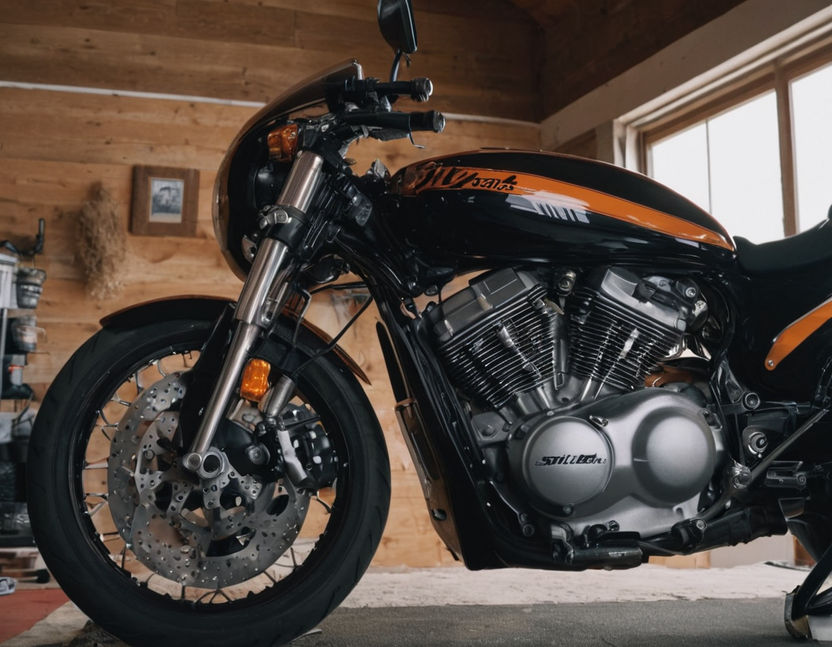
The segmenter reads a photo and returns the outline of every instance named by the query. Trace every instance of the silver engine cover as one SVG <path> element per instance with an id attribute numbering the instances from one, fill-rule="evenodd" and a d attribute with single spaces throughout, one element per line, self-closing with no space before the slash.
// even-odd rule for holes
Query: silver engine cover
<path id="1" fill-rule="evenodd" d="M 669 530 L 674 524 L 695 515 L 699 496 L 713 475 L 719 457 L 714 433 L 705 420 L 702 408 L 688 397 L 668 390 L 652 388 L 606 398 L 559 416 L 550 411 L 525 420 L 509 438 L 509 458 L 512 474 L 518 478 L 536 506 L 542 511 L 567 523 L 578 533 L 590 525 L 616 523 L 621 531 L 636 531 L 645 537 Z"/>

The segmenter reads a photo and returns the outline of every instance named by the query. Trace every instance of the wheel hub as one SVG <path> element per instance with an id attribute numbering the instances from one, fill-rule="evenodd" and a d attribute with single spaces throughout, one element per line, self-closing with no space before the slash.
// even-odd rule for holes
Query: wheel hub
<path id="1" fill-rule="evenodd" d="M 267 483 L 255 476 L 239 474 L 223 452 L 215 448 L 211 450 L 212 469 L 199 476 L 184 469 L 182 441 L 177 408 L 185 394 L 186 384 L 181 373 L 172 373 L 141 392 L 121 420 L 113 437 L 108 465 L 108 484 L 110 511 L 121 536 L 140 561 L 154 572 L 187 586 L 218 588 L 243 582 L 263 572 L 291 546 L 299 532 L 308 508 L 309 493 L 295 488 L 287 478 Z"/>

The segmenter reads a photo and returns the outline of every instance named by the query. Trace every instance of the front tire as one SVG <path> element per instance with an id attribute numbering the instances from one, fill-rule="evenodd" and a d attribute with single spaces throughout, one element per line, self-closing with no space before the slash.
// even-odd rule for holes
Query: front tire
<path id="1" fill-rule="evenodd" d="M 143 565 L 130 562 L 131 544 L 116 533 L 106 498 L 90 492 L 98 468 L 88 453 L 108 440 L 117 426 L 102 413 L 123 399 L 120 390 L 142 371 L 201 348 L 209 333 L 213 322 L 192 320 L 154 322 L 134 329 L 102 330 L 83 345 L 59 373 L 42 403 L 31 438 L 29 465 L 30 516 L 37 543 L 49 568 L 72 600 L 99 625 L 131 645 L 229 645 L 282 645 L 316 625 L 345 598 L 366 569 L 379 542 L 386 521 L 390 491 L 389 465 L 381 430 L 363 391 L 349 371 L 330 354 L 309 363 L 298 378 L 298 392 L 317 415 L 339 458 L 336 495 L 328 503 L 320 502 L 328 512 L 312 551 L 282 579 L 268 573 L 270 582 L 247 595 L 198 595 L 182 585 L 179 597 L 161 572 L 153 573 L 144 582 Z M 286 334 L 264 344 L 259 354 L 276 366 L 286 355 Z M 301 340 L 296 351 L 310 357 L 318 341 L 312 337 Z"/>

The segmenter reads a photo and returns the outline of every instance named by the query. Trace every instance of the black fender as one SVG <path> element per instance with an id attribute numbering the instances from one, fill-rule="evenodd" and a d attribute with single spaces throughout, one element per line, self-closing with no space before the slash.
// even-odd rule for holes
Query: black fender
<path id="1" fill-rule="evenodd" d="M 107 315 L 99 321 L 103 328 L 115 329 L 138 326 L 160 320 L 191 319 L 195 318 L 214 321 L 219 318 L 225 308 L 229 305 L 234 305 L 235 301 L 222 297 L 194 295 L 184 295 L 155 299 L 132 305 Z M 370 381 L 365 373 L 350 355 L 337 344 L 333 349 L 334 354 L 362 381 L 370 386 Z M 318 327 L 311 323 L 303 320 L 302 327 L 328 345 L 332 342 L 332 337 Z M 283 311 L 282 316 L 296 322 L 297 315 L 288 308 Z"/>

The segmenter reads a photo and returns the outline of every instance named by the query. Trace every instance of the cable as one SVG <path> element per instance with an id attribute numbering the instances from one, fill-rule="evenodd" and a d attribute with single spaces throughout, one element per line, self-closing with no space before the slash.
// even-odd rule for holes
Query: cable
<path id="1" fill-rule="evenodd" d="M 293 382 L 297 382 L 297 377 L 307 365 L 333 350 L 341 338 L 346 332 L 367 309 L 374 300 L 371 295 L 358 311 L 332 340 L 326 347 L 320 350 L 315 353 L 302 363 L 291 373 L 289 377 Z"/>

